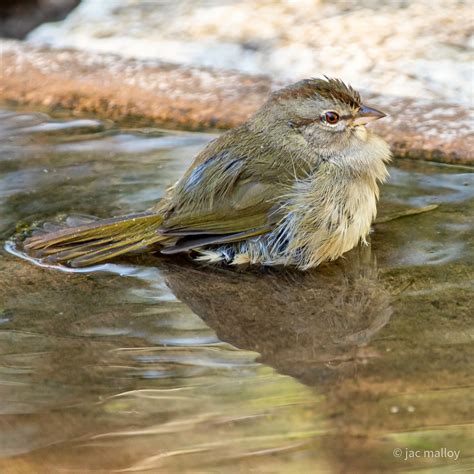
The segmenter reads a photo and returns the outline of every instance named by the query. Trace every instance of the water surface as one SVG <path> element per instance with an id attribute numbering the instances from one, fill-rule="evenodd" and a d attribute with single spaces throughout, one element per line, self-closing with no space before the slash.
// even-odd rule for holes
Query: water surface
<path id="1" fill-rule="evenodd" d="M 463 472 L 472 464 L 472 297 L 474 177 L 470 169 L 397 160 L 391 171 L 391 181 L 382 190 L 381 214 L 389 221 L 376 225 L 370 246 L 356 249 L 335 263 L 305 273 L 274 269 L 231 270 L 196 265 L 185 258 L 135 257 L 77 273 L 41 268 L 4 251 L 0 253 L 0 472 L 112 472 L 220 473 Z M 0 237 L 4 243 L 17 230 L 34 222 L 81 214 L 103 217 L 143 210 L 154 203 L 213 135 L 145 129 L 117 129 L 112 123 L 74 118 L 53 119 L 43 114 L 5 110 L 0 113 Z M 407 451 L 443 449 L 460 451 L 459 460 L 448 457 L 404 459 Z M 390 221 L 391 215 L 437 203 L 434 211 Z M 396 448 L 402 449 L 402 457 L 393 456 Z"/>

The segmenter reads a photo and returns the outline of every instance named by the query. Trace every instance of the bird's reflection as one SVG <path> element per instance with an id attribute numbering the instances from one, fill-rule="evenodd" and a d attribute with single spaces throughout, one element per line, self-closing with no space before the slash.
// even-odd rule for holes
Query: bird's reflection
<path id="1" fill-rule="evenodd" d="M 361 350 L 380 329 L 387 324 L 391 316 L 390 295 L 379 278 L 375 259 L 369 247 L 355 249 L 346 258 L 305 273 L 286 270 L 269 270 L 240 272 L 223 269 L 217 270 L 167 261 L 162 264 L 168 285 L 178 298 L 184 302 L 216 332 L 219 339 L 242 349 L 255 351 L 261 354 L 260 361 L 273 367 L 281 373 L 293 376 L 307 384 L 318 384 L 342 372 L 350 371 Z"/>

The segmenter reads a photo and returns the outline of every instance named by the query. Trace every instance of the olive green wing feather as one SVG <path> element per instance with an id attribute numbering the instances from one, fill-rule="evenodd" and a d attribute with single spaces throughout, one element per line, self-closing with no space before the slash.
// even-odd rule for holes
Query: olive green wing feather
<path id="1" fill-rule="evenodd" d="M 283 153 L 265 142 L 263 136 L 242 126 L 225 133 L 208 145 L 196 158 L 193 164 L 175 186 L 170 190 L 165 208 L 160 209 L 164 219 L 159 231 L 163 236 L 176 237 L 164 243 L 164 253 L 173 253 L 212 244 L 219 244 L 237 241 L 270 232 L 281 217 L 278 212 L 281 195 L 294 178 L 282 169 L 275 169 L 275 163 L 279 164 L 281 160 L 275 160 L 275 153 Z"/>
<path id="2" fill-rule="evenodd" d="M 174 245 L 166 247 L 162 252 L 166 254 L 176 253 L 212 244 L 220 244 L 234 242 L 263 234 L 271 231 L 278 219 L 276 210 L 278 207 L 275 199 L 276 187 L 274 183 L 267 183 L 250 178 L 241 173 L 238 177 L 232 176 L 232 184 L 226 188 L 215 189 L 212 195 L 194 197 L 199 204 L 195 206 L 192 196 L 186 196 L 184 203 L 173 208 L 171 212 L 167 213 L 159 231 L 164 236 L 174 236 L 178 238 Z"/>

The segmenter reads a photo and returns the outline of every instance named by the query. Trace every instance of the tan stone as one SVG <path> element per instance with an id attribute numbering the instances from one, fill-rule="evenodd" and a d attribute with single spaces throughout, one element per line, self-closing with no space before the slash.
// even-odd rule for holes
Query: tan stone
<path id="1" fill-rule="evenodd" d="M 262 104 L 270 92 L 281 85 L 267 76 L 255 76 L 229 71 L 195 67 L 184 67 L 152 60 L 127 59 L 116 55 L 37 47 L 21 42 L 3 39 L 0 43 L 1 61 L 0 102 L 42 107 L 48 110 L 67 109 L 76 114 L 92 114 L 121 122 L 198 130 L 216 128 L 225 129 L 241 123 Z M 373 125 L 391 144 L 395 156 L 459 164 L 473 164 L 474 134 L 472 130 L 472 115 L 467 107 L 448 103 L 424 101 L 419 99 L 369 95 L 367 103 L 388 113 L 389 117 Z"/>

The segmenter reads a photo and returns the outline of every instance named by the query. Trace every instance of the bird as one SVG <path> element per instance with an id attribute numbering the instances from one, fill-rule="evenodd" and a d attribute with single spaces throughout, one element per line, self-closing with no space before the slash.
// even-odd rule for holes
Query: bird
<path id="1" fill-rule="evenodd" d="M 225 132 L 205 146 L 184 174 L 152 208 L 142 212 L 100 220 L 77 226 L 31 236 L 23 242 L 24 251 L 33 258 L 49 264 L 78 268 L 98 264 L 126 254 L 141 252 L 159 252 L 165 255 L 185 253 L 198 261 L 216 264 L 232 265 L 291 266 L 303 271 L 338 258 L 360 243 L 366 244 L 377 210 L 379 185 L 388 178 L 387 164 L 392 159 L 388 143 L 365 126 L 370 122 L 385 117 L 385 113 L 363 104 L 360 94 L 341 80 L 325 77 L 305 79 L 273 92 L 265 103 L 243 124 Z"/>

